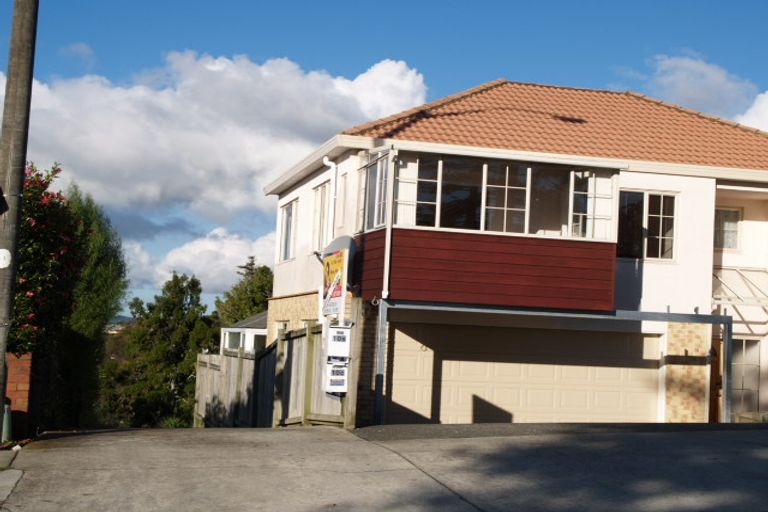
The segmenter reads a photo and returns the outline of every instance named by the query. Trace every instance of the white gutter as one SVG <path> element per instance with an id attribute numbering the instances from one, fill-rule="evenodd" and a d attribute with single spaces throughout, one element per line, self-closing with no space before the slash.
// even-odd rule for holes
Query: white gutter
<path id="1" fill-rule="evenodd" d="M 325 157 L 334 158 L 351 149 L 372 149 L 376 144 L 376 138 L 343 135 L 339 134 L 329 139 L 318 148 L 296 164 L 284 172 L 276 179 L 265 186 L 263 190 L 266 195 L 276 195 L 295 185 L 309 176 L 321 166 Z"/>
<path id="2" fill-rule="evenodd" d="M 392 139 L 386 139 L 381 141 L 401 151 L 417 151 L 486 158 L 494 158 L 590 167 L 604 168 L 660 174 L 712 178 L 727 180 L 768 183 L 768 169 L 749 169 L 660 162 L 565 154 L 537 152 L 446 144 Z"/>

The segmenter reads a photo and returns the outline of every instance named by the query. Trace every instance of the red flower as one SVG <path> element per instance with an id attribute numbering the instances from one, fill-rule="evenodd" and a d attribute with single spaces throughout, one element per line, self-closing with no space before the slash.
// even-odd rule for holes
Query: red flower
<path id="1" fill-rule="evenodd" d="M 35 292 L 31 291 L 27 291 L 26 294 L 27 297 L 33 297 L 35 296 Z"/>

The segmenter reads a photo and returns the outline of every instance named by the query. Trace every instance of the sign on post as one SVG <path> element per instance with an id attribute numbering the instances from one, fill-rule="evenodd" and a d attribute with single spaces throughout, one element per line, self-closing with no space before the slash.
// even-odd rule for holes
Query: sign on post
<path id="1" fill-rule="evenodd" d="M 350 356 L 350 340 L 351 326 L 331 326 L 328 330 L 328 343 L 327 356 L 330 358 L 339 358 L 348 359 Z"/>
<path id="2" fill-rule="evenodd" d="M 346 363 L 337 363 L 329 360 L 326 366 L 326 382 L 325 391 L 329 393 L 346 393 L 348 390 L 348 367 Z"/>
<path id="3" fill-rule="evenodd" d="M 344 306 L 345 292 L 347 284 L 346 279 L 347 249 L 341 249 L 323 256 L 323 315 L 329 315 L 340 314 L 343 310 Z"/>

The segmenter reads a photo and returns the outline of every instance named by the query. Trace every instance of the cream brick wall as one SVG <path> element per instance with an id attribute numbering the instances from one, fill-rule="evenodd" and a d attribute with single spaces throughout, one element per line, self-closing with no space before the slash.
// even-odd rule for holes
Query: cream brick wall
<path id="1" fill-rule="evenodd" d="M 305 327 L 305 322 L 310 321 L 317 321 L 318 317 L 318 292 L 306 292 L 308 293 L 287 296 L 283 297 L 276 297 L 269 299 L 267 331 L 267 347 L 277 340 L 277 326 L 278 322 L 288 322 L 288 330 L 300 329 Z"/>
<path id="2" fill-rule="evenodd" d="M 704 363 L 711 347 L 711 326 L 703 324 L 669 323 L 667 334 L 667 357 L 691 358 L 674 361 L 667 358 L 665 383 L 666 387 L 666 421 L 678 423 L 697 422 L 708 422 L 709 377 L 710 365 Z"/>

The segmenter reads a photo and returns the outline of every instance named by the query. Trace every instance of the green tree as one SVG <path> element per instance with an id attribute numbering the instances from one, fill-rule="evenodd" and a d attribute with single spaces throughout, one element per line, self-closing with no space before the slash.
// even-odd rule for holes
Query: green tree
<path id="1" fill-rule="evenodd" d="M 137 427 L 169 424 L 180 425 L 191 425 L 194 403 L 195 367 L 197 354 L 204 349 L 216 349 L 219 326 L 205 314 L 206 307 L 199 301 L 202 290 L 198 278 L 175 274 L 164 284 L 161 295 L 156 296 L 153 303 L 144 304 L 135 298 L 131 303 L 131 310 L 134 315 L 134 323 L 126 332 L 128 358 L 124 361 L 111 360 L 104 363 L 102 409 L 106 418 L 113 423 Z"/>
<path id="2" fill-rule="evenodd" d="M 231 290 L 224 293 L 223 300 L 216 298 L 215 303 L 218 315 L 223 325 L 231 325 L 252 315 L 267 309 L 268 305 L 268 298 L 272 295 L 273 274 L 270 268 L 266 266 L 256 266 L 255 259 L 252 255 L 244 265 L 238 266 L 238 273 L 241 277 L 240 281 L 233 286 Z"/>
<path id="3" fill-rule="evenodd" d="M 61 406 L 66 413 L 62 423 L 68 426 L 79 427 L 96 423 L 96 404 L 99 384 L 98 369 L 103 359 L 106 327 L 119 311 L 128 286 L 125 263 L 119 236 L 102 210 L 90 195 L 83 194 L 75 184 L 67 190 L 68 207 L 78 222 L 75 236 L 80 242 L 80 272 L 74 289 L 72 310 L 65 322 L 65 328 L 59 353 L 60 365 L 64 387 L 61 391 Z"/>

